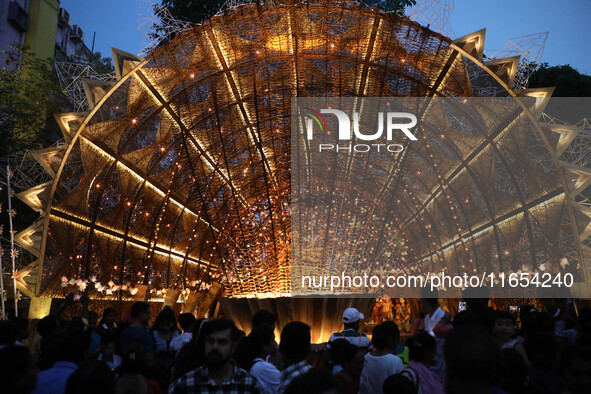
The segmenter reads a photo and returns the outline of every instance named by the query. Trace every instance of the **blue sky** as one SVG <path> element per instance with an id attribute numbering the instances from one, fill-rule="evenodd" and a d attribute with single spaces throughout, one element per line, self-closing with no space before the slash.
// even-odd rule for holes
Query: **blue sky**
<path id="1" fill-rule="evenodd" d="M 450 22 L 456 37 L 487 27 L 487 34 L 485 44 L 486 49 L 501 49 L 509 38 L 548 31 L 549 35 L 542 60 L 552 65 L 569 64 L 584 73 L 591 74 L 591 0 L 455 0 L 455 6 Z M 133 53 L 137 53 L 145 46 L 143 36 L 138 29 L 138 25 L 149 15 L 151 0 L 103 0 L 99 1 L 81 0 L 62 0 L 61 5 L 71 14 L 71 23 L 79 25 L 85 33 L 85 40 L 88 46 L 92 45 L 93 32 L 96 32 L 95 50 L 111 57 L 111 46 Z"/>

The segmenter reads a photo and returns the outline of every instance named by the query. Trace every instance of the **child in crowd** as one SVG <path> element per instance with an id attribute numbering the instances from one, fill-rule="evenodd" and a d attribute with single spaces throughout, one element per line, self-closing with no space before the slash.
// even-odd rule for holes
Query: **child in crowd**
<path id="1" fill-rule="evenodd" d="M 191 341 L 193 334 L 193 330 L 196 320 L 195 316 L 191 313 L 183 313 L 178 316 L 178 322 L 182 329 L 183 333 L 174 338 L 171 343 L 171 346 L 177 355 L 185 344 Z"/>
<path id="2" fill-rule="evenodd" d="M 332 342 L 332 346 L 330 350 L 330 354 L 329 367 L 331 368 L 332 374 L 336 375 L 339 372 L 343 369 L 342 363 L 343 351 L 350 343 L 347 339 L 343 338 L 338 338 Z"/>
<path id="3" fill-rule="evenodd" d="M 505 311 L 499 311 L 494 315 L 493 328 L 493 334 L 495 335 L 496 341 L 502 350 L 505 349 L 515 349 L 524 359 L 524 361 L 528 362 L 527 355 L 519 338 L 515 338 L 515 319 L 512 313 Z"/>
<path id="4" fill-rule="evenodd" d="M 119 333 L 119 327 L 116 322 L 117 316 L 117 312 L 113 307 L 108 307 L 103 311 L 103 315 L 97 326 L 96 331 L 101 337 L 112 336 L 117 338 Z"/>
<path id="5" fill-rule="evenodd" d="M 415 392 L 420 394 L 424 393 L 435 394 L 445 394 L 444 388 L 438 375 L 428 368 L 435 364 L 437 355 L 436 350 L 436 340 L 429 334 L 423 330 L 419 330 L 416 335 L 409 339 L 407 343 L 409 350 L 410 361 L 409 362 L 409 367 L 404 369 L 400 374 L 406 376 L 413 384 L 416 390 Z"/>
<path id="6" fill-rule="evenodd" d="M 341 361 L 342 369 L 334 376 L 341 382 L 346 394 L 357 394 L 359 391 L 361 373 L 364 365 L 364 360 L 365 350 L 347 342 L 346 343 L 341 351 Z"/>
<path id="7" fill-rule="evenodd" d="M 396 323 L 390 321 L 386 321 L 375 327 L 373 331 L 372 343 L 375 349 L 365 355 L 365 364 L 362 371 L 359 394 L 374 393 L 382 394 L 382 388 L 384 380 L 390 375 L 399 373 L 404 368 L 401 359 L 397 356 L 393 354 L 400 340 L 400 333 Z"/>
<path id="8" fill-rule="evenodd" d="M 98 359 L 103 361 L 107 364 L 111 371 L 115 372 L 117 375 L 119 372 L 119 368 L 122 363 L 122 357 L 116 354 L 115 355 L 116 345 L 116 341 L 115 337 L 107 337 L 109 336 L 103 338 L 99 352 Z"/>

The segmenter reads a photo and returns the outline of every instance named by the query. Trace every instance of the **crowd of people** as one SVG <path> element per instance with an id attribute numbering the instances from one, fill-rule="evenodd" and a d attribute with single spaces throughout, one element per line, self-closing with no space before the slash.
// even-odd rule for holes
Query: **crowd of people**
<path id="1" fill-rule="evenodd" d="M 298 321 L 289 322 L 282 328 L 278 344 L 275 337 L 276 316 L 262 309 L 252 316 L 252 329 L 248 334 L 238 329 L 231 319 L 197 319 L 190 313 L 175 314 L 170 307 L 164 307 L 153 320 L 150 305 L 144 302 L 134 302 L 126 319 L 118 322 L 116 309 L 106 308 L 100 320 L 97 314 L 89 310 L 87 298 L 83 300 L 82 316 L 64 320 L 62 313 L 73 300 L 67 299 L 57 312 L 40 320 L 36 326 L 35 340 L 27 346 L 23 344 L 29 336 L 28 319 L 20 318 L 0 321 L 0 392 L 19 393 L 172 393 L 352 394 L 527 393 L 588 393 L 591 386 L 591 309 L 580 309 L 577 314 L 557 300 L 544 300 L 545 311 L 537 311 L 530 305 L 524 305 L 519 312 L 493 311 L 482 298 L 467 300 L 466 309 L 453 317 L 442 309 L 436 297 L 420 299 L 420 307 L 424 317 L 415 321 L 411 337 L 402 342 L 398 326 L 394 322 L 385 321 L 375 326 L 370 338 L 359 330 L 365 316 L 353 307 L 343 311 L 343 331 L 332 334 L 321 355 L 311 351 L 311 330 L 308 324 Z M 516 317 L 521 323 L 517 330 Z"/>

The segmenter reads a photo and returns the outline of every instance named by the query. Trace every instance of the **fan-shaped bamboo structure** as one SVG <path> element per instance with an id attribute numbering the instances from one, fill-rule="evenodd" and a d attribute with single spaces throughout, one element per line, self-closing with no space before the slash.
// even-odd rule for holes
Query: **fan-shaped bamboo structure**
<path id="1" fill-rule="evenodd" d="M 467 261 L 518 271 L 523 264 L 533 271 L 544 262 L 556 268 L 565 256 L 579 281 L 585 279 L 585 253 L 578 240 L 591 232 L 577 228 L 570 199 L 591 182 L 591 170 L 572 166 L 563 174 L 557 162 L 574 129 L 542 129 L 535 121 L 550 90 L 511 91 L 519 58 L 500 59 L 483 64 L 484 30 L 453 41 L 410 20 L 352 2 L 308 2 L 291 0 L 241 6 L 178 35 L 172 42 L 143 59 L 120 51 L 113 51 L 118 81 L 113 86 L 89 82 L 86 89 L 91 112 L 56 115 L 68 144 L 56 149 L 38 152 L 39 161 L 54 177 L 54 181 L 30 190 L 22 197 L 43 214 L 39 223 L 17 236 L 19 242 L 39 257 L 38 274 L 30 292 L 42 296 L 57 296 L 68 283 L 83 286 L 92 282 L 97 296 L 133 295 L 139 284 L 156 288 L 204 290 L 219 281 L 229 296 L 277 296 L 291 293 L 290 148 L 291 97 L 351 96 L 374 97 L 534 97 L 526 111 L 524 135 L 513 133 L 510 125 L 490 117 L 486 135 L 468 135 L 450 128 L 447 141 L 432 140 L 431 158 L 422 164 L 429 178 L 415 176 L 420 157 L 384 165 L 388 198 L 402 199 L 403 214 L 387 225 L 399 230 L 408 245 L 429 238 L 435 242 L 409 251 L 404 261 L 396 261 L 392 269 L 423 270 L 420 260 L 435 265 Z M 384 223 L 367 233 L 372 238 L 383 229 Z M 401 191 L 411 183 L 420 185 L 420 190 Z M 486 155 L 474 167 L 470 158 Z M 333 244 L 318 252 L 326 257 Z M 462 203 L 468 196 L 473 204 Z"/>

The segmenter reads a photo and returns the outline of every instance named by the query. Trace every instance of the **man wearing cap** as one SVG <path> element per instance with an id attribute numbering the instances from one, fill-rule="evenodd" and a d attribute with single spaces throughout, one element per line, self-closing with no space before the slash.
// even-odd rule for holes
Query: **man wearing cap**
<path id="1" fill-rule="evenodd" d="M 364 315 L 355 308 L 348 308 L 344 311 L 343 315 L 344 331 L 337 333 L 333 333 L 330 338 L 326 347 L 329 351 L 331 349 L 333 341 L 340 338 L 345 339 L 350 343 L 363 349 L 368 352 L 372 350 L 370 339 L 364 334 L 359 332 L 359 324 L 360 320 L 364 319 Z"/>

